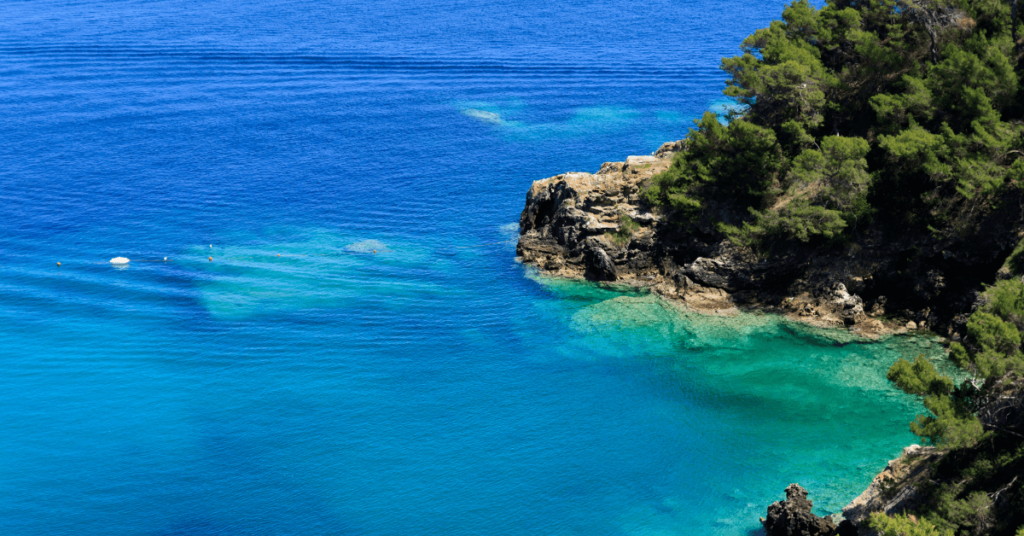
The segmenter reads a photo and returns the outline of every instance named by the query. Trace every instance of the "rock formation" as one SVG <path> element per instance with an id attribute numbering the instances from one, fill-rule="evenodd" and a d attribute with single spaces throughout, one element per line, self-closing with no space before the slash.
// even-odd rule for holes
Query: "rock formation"
<path id="1" fill-rule="evenodd" d="M 813 503 L 807 499 L 808 492 L 797 484 L 791 484 L 785 489 L 786 501 L 777 501 L 768 507 L 766 518 L 761 518 L 761 522 L 768 536 L 831 536 L 837 533 L 838 527 L 831 519 L 814 515 L 811 511 Z"/>
<path id="2" fill-rule="evenodd" d="M 715 229 L 714 221 L 737 221 L 745 207 L 707 207 L 705 216 L 695 225 L 683 227 L 647 203 L 642 193 L 652 177 L 668 168 L 676 151 L 685 150 L 685 141 L 667 143 L 651 156 L 629 156 L 626 161 L 605 163 L 597 173 L 567 173 L 535 182 L 529 190 L 520 221 L 520 237 L 516 252 L 524 261 L 552 275 L 647 288 L 668 298 L 682 300 L 689 308 L 714 314 L 745 307 L 780 313 L 821 327 L 843 327 L 865 335 L 929 328 L 957 340 L 963 332 L 965 319 L 975 304 L 979 280 L 993 280 L 1006 254 L 1019 238 L 1020 218 L 1003 214 L 986 223 L 985 241 L 957 244 L 942 243 L 930 235 L 910 236 L 870 226 L 860 229 L 846 246 L 813 247 L 797 243 L 776 250 L 766 259 L 732 244 Z M 882 318 L 902 318 L 883 327 Z"/>

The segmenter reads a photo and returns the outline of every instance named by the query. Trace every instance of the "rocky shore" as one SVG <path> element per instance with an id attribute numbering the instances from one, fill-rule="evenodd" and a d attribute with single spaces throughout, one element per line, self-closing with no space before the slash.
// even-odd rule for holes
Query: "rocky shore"
<path id="1" fill-rule="evenodd" d="M 813 502 L 808 499 L 808 491 L 797 484 L 791 484 L 785 489 L 786 499 L 771 504 L 767 509 L 766 517 L 760 520 L 768 536 L 868 536 L 874 533 L 866 525 L 871 514 L 881 512 L 890 515 L 913 511 L 921 498 L 919 486 L 927 480 L 929 464 L 942 455 L 935 448 L 912 445 L 904 449 L 900 457 L 889 462 L 864 492 L 842 509 L 842 515 L 820 517 L 812 513 Z"/>
<path id="2" fill-rule="evenodd" d="M 650 156 L 630 156 L 623 162 L 607 162 L 595 173 L 567 173 L 535 182 L 529 190 L 521 217 L 517 256 L 549 275 L 648 289 L 693 311 L 726 316 L 743 309 L 775 313 L 816 326 L 849 330 L 852 334 L 871 338 L 927 329 L 956 342 L 964 336 L 966 319 L 981 301 L 981 283 L 1007 276 L 1000 267 L 1024 233 L 1020 207 L 1012 207 L 982 223 L 985 239 L 952 244 L 926 235 L 913 236 L 871 226 L 858 231 L 851 243 L 820 249 L 793 243 L 767 257 L 735 246 L 714 229 L 712 217 L 704 217 L 698 225 L 684 228 L 647 202 L 642 192 L 653 176 L 669 168 L 674 154 L 685 149 L 685 140 L 667 143 Z M 930 449 L 910 446 L 899 459 L 891 461 L 864 492 L 842 511 L 846 524 L 812 516 L 805 489 L 787 488 L 788 501 L 773 504 L 764 523 L 771 534 L 868 534 L 865 521 L 872 512 L 898 513 L 912 507 L 924 466 L 940 454 Z M 719 221 L 728 220 L 729 207 L 709 207 Z"/>
<path id="3" fill-rule="evenodd" d="M 630 156 L 623 162 L 607 162 L 595 173 L 567 173 L 535 182 L 528 192 L 521 218 L 517 256 L 548 274 L 649 289 L 666 298 L 684 303 L 687 308 L 710 314 L 728 314 L 742 308 L 776 313 L 817 326 L 843 328 L 867 337 L 925 329 L 959 341 L 967 316 L 979 298 L 979 280 L 995 278 L 999 267 L 1022 232 L 1019 218 L 996 218 L 983 236 L 993 237 L 985 243 L 949 244 L 927 236 L 905 236 L 870 227 L 859 232 L 853 242 L 825 249 L 796 244 L 768 257 L 738 248 L 718 233 L 708 217 L 695 227 L 684 229 L 647 202 L 641 192 L 652 177 L 668 168 L 675 153 L 685 149 L 685 140 L 667 143 L 650 156 Z M 721 216 L 729 213 L 728 207 L 710 207 Z"/>

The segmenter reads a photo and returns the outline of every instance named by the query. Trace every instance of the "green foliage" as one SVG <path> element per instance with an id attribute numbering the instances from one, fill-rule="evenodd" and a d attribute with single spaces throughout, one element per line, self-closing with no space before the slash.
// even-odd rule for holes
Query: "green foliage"
<path id="1" fill-rule="evenodd" d="M 1018 326 L 1024 318 L 1024 283 L 1017 279 L 1003 280 L 987 289 L 985 305 L 971 315 L 967 323 L 968 336 L 965 343 L 951 343 L 950 358 L 969 373 L 968 379 L 957 386 L 921 356 L 910 362 L 900 359 L 889 369 L 888 378 L 904 391 L 921 396 L 929 414 L 919 416 L 909 427 L 925 441 L 947 450 L 947 454 L 932 468 L 924 488 L 925 498 L 917 510 L 934 528 L 948 534 L 986 534 L 1011 536 L 1024 522 L 1024 482 L 1018 483 L 1015 477 L 1024 474 L 1024 438 L 1019 431 L 1007 430 L 989 423 L 990 431 L 986 432 L 977 414 L 1006 393 L 1007 383 L 1011 381 L 1020 388 L 1024 365 L 1021 350 L 1022 338 Z M 897 521 L 879 520 L 879 527 L 896 532 L 916 529 L 897 517 Z"/>
<path id="2" fill-rule="evenodd" d="M 651 186 L 646 192 L 648 199 L 654 203 L 671 207 L 684 221 L 694 221 L 705 207 L 707 200 L 746 200 L 750 202 L 764 195 L 775 181 L 782 164 L 781 151 L 773 131 L 741 119 L 732 122 L 727 126 L 722 125 L 715 114 L 708 112 L 697 123 L 698 129 L 691 129 L 686 151 L 678 153 L 669 169 L 655 177 Z"/>
<path id="3" fill-rule="evenodd" d="M 986 310 L 1015 323 L 1019 323 L 1024 317 L 1024 287 L 1018 279 L 1000 281 L 988 288 L 985 294 L 987 299 Z M 1014 252 L 1015 255 L 1020 248 L 1020 244 Z"/>
<path id="4" fill-rule="evenodd" d="M 905 392 L 924 397 L 924 404 L 931 414 L 920 416 L 910 425 L 913 432 L 932 444 L 953 448 L 969 446 L 975 443 L 982 433 L 982 427 L 975 414 L 987 398 L 1004 384 L 1009 375 L 1019 378 L 1024 372 L 1024 355 L 1021 351 L 1022 337 L 1016 323 L 1024 319 L 1024 284 L 1017 280 L 1005 280 L 987 290 L 987 305 L 972 314 L 966 325 L 971 347 L 958 343 L 951 343 L 950 356 L 953 362 L 970 373 L 974 380 L 954 388 L 952 380 L 936 371 L 935 367 L 920 355 L 911 363 L 902 359 L 893 364 L 887 375 L 888 379 Z"/>
<path id="5" fill-rule="evenodd" d="M 902 92 L 894 94 L 880 94 L 872 96 L 868 101 L 876 114 L 879 124 L 893 130 L 904 127 L 910 122 L 926 122 L 931 120 L 935 113 L 931 91 L 922 79 L 908 75 L 902 75 Z"/>
<path id="6" fill-rule="evenodd" d="M 1015 43 L 1020 22 L 1012 19 L 1009 0 L 827 0 L 820 10 L 805 0 L 796 0 L 784 9 L 781 18 L 742 41 L 741 55 L 721 61 L 728 78 L 725 94 L 750 107 L 746 116 L 725 126 L 707 113 L 690 133 L 686 152 L 677 153 L 669 170 L 653 179 L 646 196 L 682 224 L 710 224 L 735 243 L 759 251 L 801 243 L 836 244 L 853 239 L 869 224 L 898 233 L 931 233 L 940 238 L 970 241 L 998 207 L 1017 203 L 1024 190 L 1024 98 L 1021 87 L 1021 43 Z M 911 423 L 911 431 L 947 453 L 928 475 L 921 519 L 876 517 L 871 521 L 883 535 L 1012 535 L 1024 522 L 1024 482 L 1011 479 L 1024 473 L 1024 431 L 999 430 L 993 422 L 978 419 L 1006 392 L 1007 384 L 1021 385 L 1024 372 L 1020 329 L 1024 327 L 1024 284 L 1015 277 L 987 289 L 987 303 L 968 318 L 966 342 L 950 344 L 950 358 L 965 371 L 959 385 L 922 358 L 894 363 L 887 376 L 900 388 L 921 397 L 927 412 Z M 1024 273 L 1024 240 L 1005 265 L 1017 274 Z"/>
<path id="7" fill-rule="evenodd" d="M 889 370 L 886 377 L 906 393 L 924 396 L 924 405 L 932 415 L 920 415 L 910 426 L 912 432 L 932 444 L 950 447 L 969 445 L 975 442 L 982 432 L 980 423 L 974 414 L 974 408 L 966 400 L 953 395 L 958 394 L 951 379 L 939 373 L 931 362 L 919 354 L 912 363 L 900 358 Z"/>
<path id="8" fill-rule="evenodd" d="M 978 311 L 971 316 L 967 325 L 968 333 L 981 348 L 982 352 L 995 352 L 1005 354 L 1015 353 L 1019 348 L 1021 340 L 1019 331 L 1013 324 L 1004 320 L 998 316 L 981 311 Z M 992 375 L 982 371 L 983 376 Z M 995 374 L 1000 374 L 994 371 Z"/>
<path id="9" fill-rule="evenodd" d="M 949 395 L 953 390 L 953 381 L 947 377 L 937 372 L 933 364 L 919 354 L 912 363 L 900 358 L 887 372 L 887 378 L 894 383 L 902 390 L 908 393 L 918 395 Z"/>
<path id="10" fill-rule="evenodd" d="M 908 231 L 907 225 L 939 235 L 966 237 L 978 229 L 977 221 L 992 211 L 1007 188 L 1024 189 L 1024 107 L 1007 1 L 883 0 L 876 2 L 828 0 L 820 10 L 805 0 L 797 0 L 785 8 L 781 18 L 742 41 L 742 55 L 722 60 L 722 68 L 729 76 L 725 94 L 750 107 L 747 116 L 724 127 L 708 113 L 689 134 L 688 150 L 676 155 L 672 168 L 654 180 L 647 194 L 651 202 L 670 209 L 683 224 L 709 217 L 730 240 L 751 247 L 782 242 L 836 241 L 857 232 L 864 222 L 879 216 Z"/>
<path id="11" fill-rule="evenodd" d="M 751 210 L 755 217 L 756 224 L 744 224 L 744 231 L 753 237 L 760 236 L 777 236 L 796 239 L 802 242 L 808 242 L 817 236 L 829 240 L 836 239 L 847 225 L 841 212 L 812 204 L 809 199 L 797 199 L 781 209 L 760 212 Z"/>
<path id="12" fill-rule="evenodd" d="M 821 50 L 811 44 L 822 31 L 819 12 L 805 0 L 797 0 L 783 11 L 783 21 L 773 21 L 769 28 L 757 31 L 742 43 L 743 56 L 724 59 L 721 67 L 732 76 L 724 93 L 758 109 L 759 116 L 769 124 L 779 125 L 793 120 L 805 127 L 818 127 L 823 123 L 827 100 L 826 91 L 838 82 L 836 77 L 827 70 L 821 61 Z"/>
<path id="13" fill-rule="evenodd" d="M 973 407 L 968 400 L 958 397 L 946 395 L 931 395 L 925 397 L 923 401 L 926 408 L 933 415 L 919 415 L 910 425 L 910 431 L 930 444 L 947 448 L 960 448 L 972 446 L 981 438 L 983 431 L 982 425 L 973 412 Z"/>
<path id="14" fill-rule="evenodd" d="M 1011 274 L 1016 276 L 1024 274 L 1024 239 L 1022 239 L 1015 247 L 1014 249 L 1004 262 L 1003 267 L 1007 269 Z M 1024 171 L 1024 165 L 1022 165 L 1022 171 Z M 1024 159 L 1020 163 L 1024 164 Z"/>
<path id="15" fill-rule="evenodd" d="M 1012 536 L 1024 520 L 1024 488 L 1015 477 L 1024 474 L 1024 443 L 1018 438 L 1005 434 L 996 434 L 989 432 L 974 446 L 953 450 L 930 467 L 928 481 L 919 488 L 923 493 L 923 501 L 917 509 L 919 516 L 943 530 L 953 530 L 957 535 L 986 534 Z"/>
<path id="16" fill-rule="evenodd" d="M 766 210 L 749 209 L 754 221 L 744 223 L 742 227 L 726 227 L 726 234 L 736 242 L 744 245 L 755 243 L 759 237 L 775 237 L 809 242 L 817 238 L 831 241 L 840 237 L 845 230 L 870 214 L 870 207 L 865 199 L 872 179 L 867 170 L 866 156 L 870 147 L 864 139 L 833 136 L 823 139 L 819 148 L 805 148 L 793 159 L 787 179 L 788 187 L 783 198 L 785 202 Z M 783 126 L 797 144 L 806 134 L 800 126 L 790 122 Z"/>
<path id="17" fill-rule="evenodd" d="M 794 185 L 793 197 L 808 196 L 814 204 L 843 214 L 846 220 L 867 214 L 869 210 L 866 201 L 866 194 L 872 178 L 867 171 L 867 162 L 865 158 L 870 148 L 864 139 L 835 136 L 822 139 L 820 150 L 806 149 L 794 159 L 790 175 Z"/>
<path id="18" fill-rule="evenodd" d="M 970 121 L 976 109 L 968 103 L 968 92 L 979 91 L 997 104 L 999 108 L 1004 108 L 1015 95 L 1017 90 L 1017 77 L 1005 52 L 985 39 L 982 32 L 967 40 L 963 48 L 951 45 L 947 46 L 944 52 L 945 58 L 937 64 L 930 67 L 927 84 L 935 96 L 936 104 L 942 109 L 954 112 L 964 110 L 968 112 L 961 120 Z"/>
<path id="19" fill-rule="evenodd" d="M 880 536 L 954 536 L 953 530 L 939 528 L 927 520 L 915 520 L 904 514 L 890 517 L 880 512 L 872 514 L 868 523 L 871 528 L 878 532 Z"/>
<path id="20" fill-rule="evenodd" d="M 624 246 L 632 239 L 633 234 L 642 226 L 626 214 L 621 214 L 619 220 L 619 227 L 617 231 L 611 234 L 612 241 L 617 245 Z"/>

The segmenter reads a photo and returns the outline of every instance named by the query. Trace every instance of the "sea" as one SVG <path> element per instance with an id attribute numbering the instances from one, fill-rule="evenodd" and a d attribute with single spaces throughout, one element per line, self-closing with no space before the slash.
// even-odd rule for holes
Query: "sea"
<path id="1" fill-rule="evenodd" d="M 907 425 L 924 408 L 886 382 L 886 368 L 899 357 L 943 357 L 935 336 L 899 337 L 872 343 L 750 312 L 726 318 L 695 315 L 643 291 L 548 278 L 516 260 L 517 223 L 531 182 L 567 171 L 596 171 L 602 163 L 645 154 L 683 136 L 705 110 L 727 110 L 720 58 L 737 54 L 743 37 L 779 18 L 785 2 L 729 0 L 317 0 L 5 0 L 0 7 L 0 534 L 13 536 L 92 535 L 539 535 L 636 536 L 760 534 L 758 518 L 792 481 L 808 488 L 818 514 L 838 513 L 905 446 L 916 442 Z"/>

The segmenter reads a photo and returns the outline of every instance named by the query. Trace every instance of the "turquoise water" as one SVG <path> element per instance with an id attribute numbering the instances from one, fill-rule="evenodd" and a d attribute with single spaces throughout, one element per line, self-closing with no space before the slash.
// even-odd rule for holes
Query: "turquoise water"
<path id="1" fill-rule="evenodd" d="M 758 529 L 757 517 L 794 480 L 810 488 L 820 513 L 838 510 L 913 438 L 906 427 L 920 406 L 886 384 L 884 371 L 895 358 L 942 351 L 925 337 L 862 345 L 763 315 L 715 319 L 688 314 L 651 296 L 544 278 L 515 261 L 516 222 L 531 181 L 569 170 L 588 170 L 679 138 L 705 109 L 723 109 L 718 59 L 781 11 L 781 2 L 586 3 L 502 2 L 463 3 L 125 0 L 105 2 L 7 1 L 0 22 L 0 304 L 0 533 L 16 535 L 466 534 L 557 535 L 747 534 Z M 106 262 L 121 254 L 134 260 L 121 269 Z"/>

